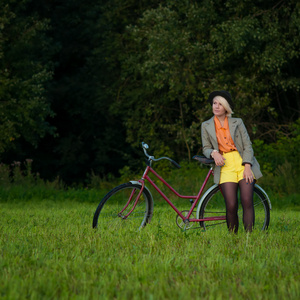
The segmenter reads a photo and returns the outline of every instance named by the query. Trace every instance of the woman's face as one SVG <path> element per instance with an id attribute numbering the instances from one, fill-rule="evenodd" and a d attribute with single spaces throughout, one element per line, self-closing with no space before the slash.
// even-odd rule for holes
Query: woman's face
<path id="1" fill-rule="evenodd" d="M 214 99 L 213 102 L 212 108 L 213 112 L 214 115 L 218 117 L 222 117 L 226 115 L 226 111 L 224 107 L 222 105 L 218 100 Z"/>

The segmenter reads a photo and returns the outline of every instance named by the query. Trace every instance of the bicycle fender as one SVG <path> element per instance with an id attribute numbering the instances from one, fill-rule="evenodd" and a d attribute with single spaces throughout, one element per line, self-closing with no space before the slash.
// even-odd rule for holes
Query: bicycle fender
<path id="1" fill-rule="evenodd" d="M 147 191 L 150 196 L 151 206 L 150 210 L 150 214 L 148 222 L 150 223 L 153 213 L 153 208 L 154 204 L 153 197 L 149 189 L 145 186 L 144 185 L 144 189 Z M 130 181 L 131 184 L 134 184 L 142 186 L 141 182 L 137 181 Z"/>
<path id="2" fill-rule="evenodd" d="M 198 205 L 197 210 L 197 218 L 199 218 L 200 210 L 202 204 L 207 195 L 214 189 L 219 186 L 217 185 L 219 184 L 215 184 L 209 188 L 201 198 Z M 272 208 L 271 202 L 267 194 L 263 189 L 262 187 L 261 187 L 257 184 L 255 184 L 255 187 L 257 187 L 265 197 L 267 200 L 269 205 L 270 211 Z"/>
<path id="3" fill-rule="evenodd" d="M 219 184 L 215 184 L 209 188 L 204 194 L 201 198 L 198 205 L 197 209 L 197 213 L 196 215 L 198 219 L 200 214 L 200 209 L 204 200 L 209 193 L 214 189 L 219 186 L 217 185 Z"/>
<path id="4" fill-rule="evenodd" d="M 263 189 L 262 187 L 261 187 L 257 184 L 255 184 L 255 188 L 256 186 L 263 194 L 267 200 L 269 205 L 270 210 L 272 210 L 272 207 L 271 202 L 267 194 Z"/>

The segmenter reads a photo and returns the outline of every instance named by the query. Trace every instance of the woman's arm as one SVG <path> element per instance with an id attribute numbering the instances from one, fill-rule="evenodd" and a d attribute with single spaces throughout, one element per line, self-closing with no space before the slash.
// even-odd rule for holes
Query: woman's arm
<path id="1" fill-rule="evenodd" d="M 205 127 L 204 123 L 202 123 L 201 126 L 201 135 L 202 143 L 203 153 L 207 158 L 211 158 L 211 154 L 214 149 L 213 150 L 213 146 L 210 140 L 209 135 Z"/>
<path id="2" fill-rule="evenodd" d="M 202 144 L 203 150 L 203 154 L 208 158 L 213 158 L 215 162 L 216 166 L 223 166 L 225 162 L 225 158 L 217 151 L 216 150 L 212 144 L 209 133 L 206 129 L 206 127 L 202 122 L 201 131 Z"/>
<path id="3" fill-rule="evenodd" d="M 241 121 L 238 127 L 241 137 L 242 142 L 242 146 L 243 150 L 242 157 L 243 163 L 241 164 L 245 165 L 247 163 L 249 163 L 251 165 L 253 165 L 254 159 L 254 154 L 251 141 L 246 128 L 242 120 Z"/>

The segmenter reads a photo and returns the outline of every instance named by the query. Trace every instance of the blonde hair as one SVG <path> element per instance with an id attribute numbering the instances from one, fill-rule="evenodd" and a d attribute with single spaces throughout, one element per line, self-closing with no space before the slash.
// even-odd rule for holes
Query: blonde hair
<path id="1" fill-rule="evenodd" d="M 226 114 L 227 117 L 231 117 L 234 112 L 232 110 L 228 102 L 224 97 L 220 96 L 215 96 L 213 99 L 213 101 L 216 100 L 220 102 L 221 104 L 225 109 L 227 113 Z"/>

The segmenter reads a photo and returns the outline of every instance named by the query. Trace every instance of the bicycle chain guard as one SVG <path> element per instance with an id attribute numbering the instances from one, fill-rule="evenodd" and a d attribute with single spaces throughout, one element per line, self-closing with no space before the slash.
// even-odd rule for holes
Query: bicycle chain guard
<path id="1" fill-rule="evenodd" d="M 188 219 L 185 223 L 182 219 L 178 214 L 176 217 L 176 223 L 178 227 L 182 229 L 187 230 L 194 226 L 195 224 L 195 222 L 189 222 Z M 187 216 L 189 212 L 188 210 L 185 210 L 183 211 L 180 212 L 184 215 L 182 216 Z M 190 218 L 194 218 L 193 213 L 192 213 L 190 217 Z"/>

